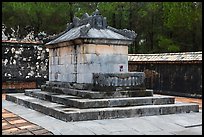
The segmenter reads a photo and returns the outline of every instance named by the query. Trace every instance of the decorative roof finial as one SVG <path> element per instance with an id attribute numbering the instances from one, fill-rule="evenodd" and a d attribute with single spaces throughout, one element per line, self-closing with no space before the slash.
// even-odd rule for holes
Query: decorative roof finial
<path id="1" fill-rule="evenodd" d="M 101 15 L 98 9 L 97 8 L 93 14 L 92 13 L 93 16 L 97 15 Z"/>
<path id="2" fill-rule="evenodd" d="M 85 13 L 82 17 L 81 19 L 87 19 L 89 17 L 88 13 Z"/>
<path id="3" fill-rule="evenodd" d="M 77 27 L 80 23 L 80 19 L 78 17 L 74 16 L 73 21 L 74 26 Z"/>

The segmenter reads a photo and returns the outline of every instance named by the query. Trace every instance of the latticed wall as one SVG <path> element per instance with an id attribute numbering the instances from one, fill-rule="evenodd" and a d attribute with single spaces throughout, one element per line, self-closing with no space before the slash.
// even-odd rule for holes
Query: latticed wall
<path id="1" fill-rule="evenodd" d="M 2 88 L 5 89 L 19 89 L 32 88 L 36 88 L 40 87 L 41 84 L 48 80 L 48 67 L 49 63 L 48 56 L 48 49 L 44 48 L 43 45 L 34 43 L 21 43 L 3 42 L 2 45 L 2 81 L 3 83 Z"/>

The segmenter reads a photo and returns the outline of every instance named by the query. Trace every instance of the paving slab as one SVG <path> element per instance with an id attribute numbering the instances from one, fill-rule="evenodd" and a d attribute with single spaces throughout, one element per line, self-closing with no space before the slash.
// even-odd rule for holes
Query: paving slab
<path id="1" fill-rule="evenodd" d="M 193 116 L 192 113 L 189 113 L 187 116 L 184 112 L 184 114 L 180 113 L 182 114 L 172 115 L 171 117 L 167 116 L 163 116 L 163 117 L 167 123 L 172 122 L 176 124 L 177 125 L 184 127 L 188 127 L 191 126 L 189 127 L 200 125 L 202 125 L 202 113 L 193 113 Z M 195 114 L 196 116 L 196 117 L 194 116 Z"/>
<path id="2" fill-rule="evenodd" d="M 60 129 L 60 133 L 63 135 L 94 135 L 96 134 L 87 128 L 75 126 L 71 126 L 73 127 L 70 127 L 66 128 L 68 127 Z"/>
<path id="3" fill-rule="evenodd" d="M 104 127 L 98 126 L 90 126 L 92 127 L 87 127 L 88 129 L 96 135 L 109 135 L 111 132 L 109 130 L 102 128 Z"/>
<path id="4" fill-rule="evenodd" d="M 170 132 L 171 134 L 171 131 L 177 131 L 182 130 L 185 128 L 181 126 L 174 123 L 174 120 L 170 120 L 172 121 L 168 120 L 169 116 L 170 118 L 169 114 L 168 117 L 164 117 L 164 115 L 160 116 L 156 116 L 142 117 L 140 118 L 142 119 L 146 122 L 144 123 L 148 123 L 152 125 L 153 127 L 158 128 L 161 130 L 157 132 L 156 130 L 156 133 L 163 132 L 161 133 Z M 170 115 L 174 117 L 176 117 L 174 116 L 179 114 L 177 114 L 173 115 Z M 151 130 L 150 132 L 152 132 Z"/>
<path id="5" fill-rule="evenodd" d="M 120 132 L 128 130 L 130 130 L 130 128 L 124 124 L 119 122 L 119 121 L 116 123 L 111 123 L 111 122 L 110 120 L 109 124 L 103 125 L 101 125 L 103 128 L 110 132 Z"/>
<path id="6" fill-rule="evenodd" d="M 130 129 L 132 129 L 136 130 L 141 133 L 153 131 L 151 132 L 160 131 L 161 131 L 161 129 L 155 126 L 151 123 L 146 121 L 147 120 L 141 119 L 141 117 L 138 118 L 135 118 L 130 120 L 126 119 L 128 120 L 124 120 L 125 122 L 124 124 Z M 124 121 L 121 119 L 120 119 L 120 121 Z"/>
<path id="7" fill-rule="evenodd" d="M 144 132 L 144 135 L 175 135 L 175 133 L 172 133 L 168 131 L 162 130 L 160 131 L 152 131 L 154 132 L 150 131 Z"/>
<path id="8" fill-rule="evenodd" d="M 109 135 L 144 135 L 144 134 L 134 130 L 126 130 L 124 131 L 117 131 L 109 133 Z"/>
<path id="9" fill-rule="evenodd" d="M 198 127 L 187 128 L 181 131 L 178 131 L 174 132 L 176 136 L 177 135 L 202 135 L 202 126 L 198 126 Z"/>

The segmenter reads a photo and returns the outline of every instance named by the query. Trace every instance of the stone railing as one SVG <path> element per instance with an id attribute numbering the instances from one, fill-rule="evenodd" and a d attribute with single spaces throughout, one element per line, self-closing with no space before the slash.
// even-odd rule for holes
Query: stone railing
<path id="1" fill-rule="evenodd" d="M 93 73 L 93 86 L 94 90 L 100 91 L 103 90 L 112 90 L 110 91 L 117 90 L 128 90 L 145 89 L 145 85 L 144 82 L 145 78 L 145 74 L 142 72 L 130 72 L 126 73 Z"/>

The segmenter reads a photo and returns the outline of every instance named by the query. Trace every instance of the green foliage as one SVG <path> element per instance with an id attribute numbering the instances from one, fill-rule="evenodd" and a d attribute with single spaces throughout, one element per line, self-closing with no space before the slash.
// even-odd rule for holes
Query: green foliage
<path id="1" fill-rule="evenodd" d="M 165 52 L 178 52 L 180 50 L 178 46 L 177 44 L 176 46 L 176 43 L 172 41 L 173 40 L 163 36 L 158 36 L 158 47 L 160 51 Z"/>
<path id="2" fill-rule="evenodd" d="M 107 18 L 108 25 L 119 29 L 123 29 L 125 28 L 133 30 L 137 33 L 137 36 L 134 43 L 129 48 L 129 53 L 145 53 L 166 52 L 195 51 L 202 50 L 202 2 L 2 2 L 2 21 L 8 28 L 12 28 L 16 29 L 19 25 L 21 29 L 21 38 L 27 33 L 22 29 L 28 25 L 35 27 L 34 28 L 36 34 L 43 30 L 48 34 L 58 34 L 66 29 L 66 23 L 72 22 L 73 16 L 81 17 L 86 12 L 90 15 L 98 8 L 103 16 Z"/>

